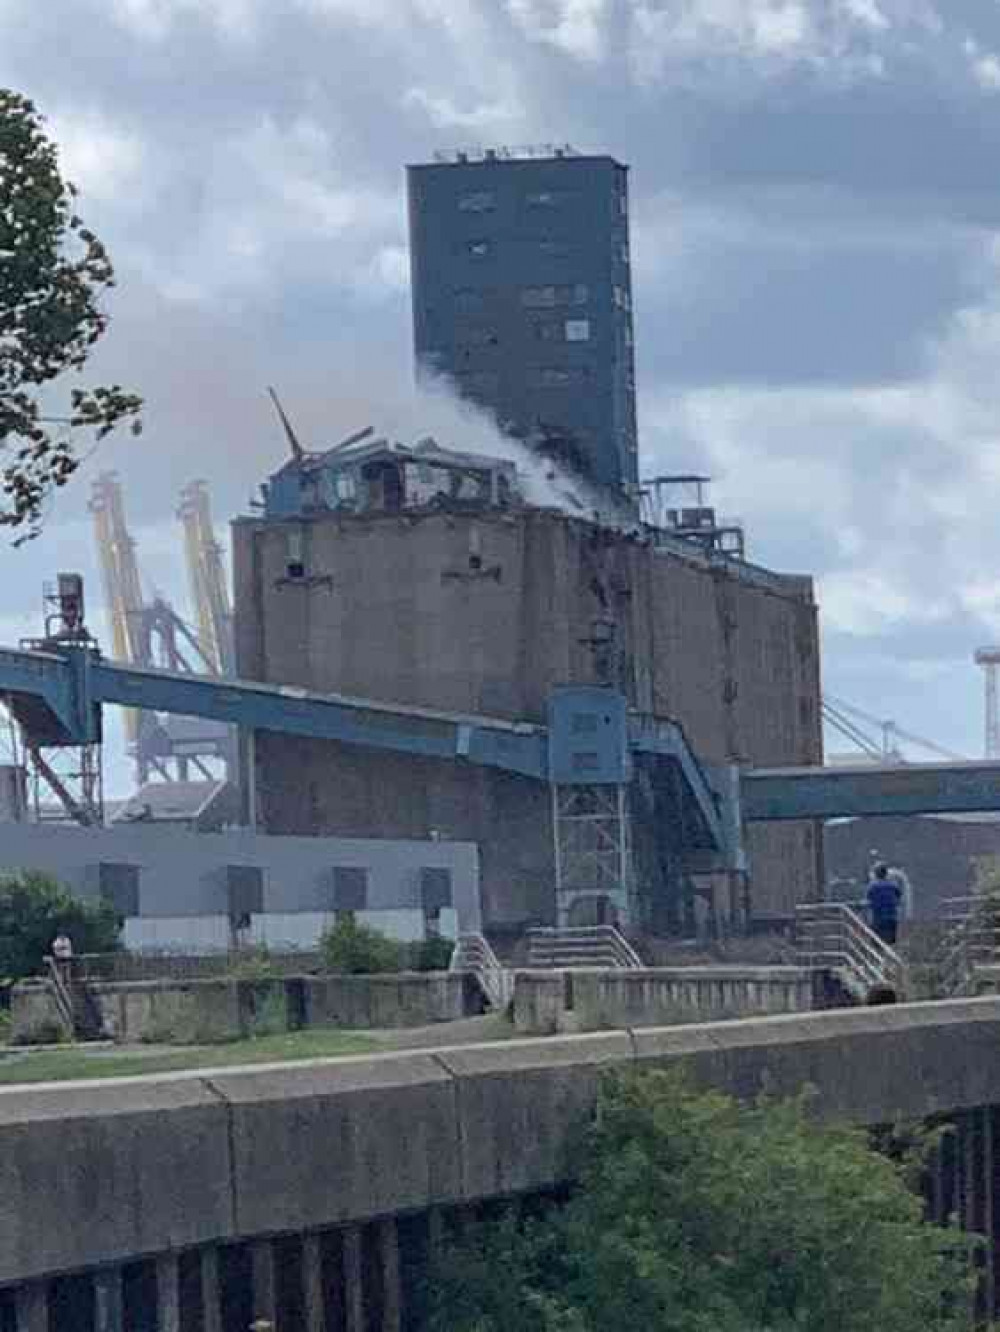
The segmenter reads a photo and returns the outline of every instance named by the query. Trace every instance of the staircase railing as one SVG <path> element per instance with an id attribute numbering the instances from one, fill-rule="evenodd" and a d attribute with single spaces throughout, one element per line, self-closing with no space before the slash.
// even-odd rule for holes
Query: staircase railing
<path id="1" fill-rule="evenodd" d="M 458 937 L 448 968 L 453 971 L 467 971 L 475 975 L 492 1008 L 497 1011 L 503 1011 L 511 1001 L 513 994 L 513 975 L 500 962 L 488 941 L 481 934 L 463 934 Z"/>
<path id="2" fill-rule="evenodd" d="M 530 967 L 549 969 L 600 968 L 642 969 L 643 962 L 633 947 L 613 926 L 603 926 L 568 928 L 535 928 L 527 931 L 529 962 Z"/>
<path id="3" fill-rule="evenodd" d="M 798 961 L 804 966 L 825 968 L 833 972 L 856 997 L 864 997 L 874 986 L 889 986 L 898 991 L 905 982 L 905 965 L 900 955 L 874 932 L 851 905 L 844 903 L 799 904 L 796 909 L 796 930 Z"/>
<path id="4" fill-rule="evenodd" d="M 942 904 L 946 930 L 942 951 L 940 981 L 944 994 L 953 997 L 969 993 L 977 966 L 1000 962 L 1000 901 L 979 894 L 945 899 Z"/>
<path id="5" fill-rule="evenodd" d="M 73 999 L 63 969 L 54 957 L 46 956 L 45 961 L 56 1006 L 61 1021 L 70 1037 L 76 1035 L 76 1023 Z"/>

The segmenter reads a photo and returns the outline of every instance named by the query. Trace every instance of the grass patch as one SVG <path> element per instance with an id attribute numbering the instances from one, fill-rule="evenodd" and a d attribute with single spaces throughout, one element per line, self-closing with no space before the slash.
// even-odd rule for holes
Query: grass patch
<path id="1" fill-rule="evenodd" d="M 79 1045 L 60 1050 L 0 1058 L 0 1085 L 85 1079 L 102 1079 L 213 1067 L 302 1060 L 363 1054 L 387 1048 L 369 1036 L 329 1029 L 312 1029 L 299 1032 L 265 1036 L 218 1045 L 164 1053 L 89 1051 Z"/>

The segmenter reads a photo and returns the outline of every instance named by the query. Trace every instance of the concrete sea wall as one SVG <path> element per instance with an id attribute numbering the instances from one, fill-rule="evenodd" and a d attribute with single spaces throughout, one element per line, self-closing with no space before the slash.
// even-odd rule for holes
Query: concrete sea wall
<path id="1" fill-rule="evenodd" d="M 274 1236 L 321 1236 L 326 1231 L 552 1189 L 568 1180 L 567 1142 L 575 1126 L 591 1113 L 600 1079 L 607 1071 L 683 1066 L 697 1082 L 742 1097 L 793 1094 L 811 1084 L 820 1114 L 872 1125 L 1000 1105 L 1000 999 L 988 998 L 508 1043 L 340 1060 L 192 1072 L 101 1082 L 11 1087 L 0 1092 L 0 1286 L 17 1286 L 166 1255 L 174 1265 L 188 1251 L 246 1242 L 269 1245 Z M 399 1327 L 398 1320 L 350 1323 L 350 1327 Z"/>
<path id="2" fill-rule="evenodd" d="M 523 971 L 516 973 L 514 988 L 514 1018 L 516 1030 L 523 1035 L 542 1035 L 569 1030 L 583 1032 L 712 1020 L 763 1014 L 810 1011 L 817 1006 L 819 977 L 812 969 L 785 966 L 767 967 L 708 966 L 625 970 Z"/>
<path id="3" fill-rule="evenodd" d="M 419 1026 L 455 1020 L 481 1011 L 481 997 L 475 981 L 459 971 L 362 976 L 329 975 L 251 980 L 238 979 L 89 983 L 87 989 L 107 1035 L 117 1041 L 207 1043 L 316 1026 L 361 1029 Z M 40 1030 L 60 1028 L 60 1017 L 49 983 L 36 980 L 13 987 L 11 1041 L 31 1044 Z"/>

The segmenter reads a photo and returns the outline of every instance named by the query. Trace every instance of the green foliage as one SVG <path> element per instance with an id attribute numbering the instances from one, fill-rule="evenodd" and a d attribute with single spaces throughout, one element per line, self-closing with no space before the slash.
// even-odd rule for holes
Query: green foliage
<path id="1" fill-rule="evenodd" d="M 374 929 L 359 923 L 353 913 L 345 912 L 340 915 L 333 926 L 325 932 L 320 941 L 320 948 L 326 968 L 331 972 L 347 974 L 373 974 L 400 971 L 405 963 L 402 945 Z"/>
<path id="2" fill-rule="evenodd" d="M 287 1005 L 283 985 L 274 985 L 265 983 L 254 987 L 251 1010 L 248 1023 L 248 1036 L 254 1039 L 278 1035 L 288 1030 L 288 1018 Z"/>
<path id="3" fill-rule="evenodd" d="M 266 945 L 261 944 L 243 949 L 232 957 L 226 971 L 228 977 L 239 980 L 265 980 L 279 977 L 281 973 L 279 968 L 274 962 Z"/>
<path id="4" fill-rule="evenodd" d="M 62 931 L 69 937 L 77 954 L 115 951 L 119 946 L 119 921 L 111 904 L 83 902 L 73 897 L 55 880 L 36 872 L 23 873 L 0 877 L 0 979 L 16 980 L 39 973 L 56 935 Z"/>
<path id="5" fill-rule="evenodd" d="M 321 938 L 320 949 L 325 968 L 331 972 L 345 974 L 368 974 L 391 973 L 405 970 L 424 971 L 447 970 L 454 947 L 453 941 L 438 937 L 407 943 L 391 939 L 375 929 L 360 923 L 352 912 L 343 912 Z"/>
<path id="6" fill-rule="evenodd" d="M 344 974 L 382 974 L 409 970 L 426 972 L 448 970 L 454 946 L 453 940 L 437 937 L 407 943 L 391 939 L 372 927 L 359 923 L 352 911 L 340 914 L 335 924 L 326 931 L 320 941 L 320 951 L 326 971 Z"/>
<path id="7" fill-rule="evenodd" d="M 409 969 L 417 971 L 444 971 L 448 969 L 454 948 L 454 941 L 439 936 L 429 938 L 405 946 L 406 965 Z"/>
<path id="8" fill-rule="evenodd" d="M 0 450 L 9 447 L 12 455 L 0 471 L 0 524 L 23 529 L 22 539 L 37 534 L 43 502 L 52 489 L 63 486 L 80 464 L 75 444 L 81 430 L 99 440 L 130 416 L 137 434 L 141 399 L 119 387 L 72 388 L 61 414 L 50 385 L 66 375 L 82 371 L 94 347 L 106 331 L 110 320 L 101 300 L 115 284 L 113 268 L 105 247 L 75 212 L 75 188 L 60 175 L 57 149 L 45 133 L 44 121 L 30 100 L 0 87 Z"/>
<path id="9" fill-rule="evenodd" d="M 582 1146 L 577 1174 L 581 1184 L 565 1207 L 540 1220 L 508 1221 L 475 1229 L 446 1251 L 430 1282 L 431 1326 L 434 1332 L 601 1332 L 611 1328 L 641 1328 L 659 1332 L 935 1332 L 969 1326 L 968 1254 L 972 1240 L 923 1222 L 921 1202 L 906 1185 L 907 1162 L 878 1155 L 860 1130 L 816 1125 L 801 1102 L 742 1104 L 716 1093 L 695 1093 L 674 1072 L 657 1072 L 609 1079 L 602 1090 L 596 1119 Z"/>
<path id="10" fill-rule="evenodd" d="M 4 1045 L 9 1043 L 12 1024 L 12 1020 L 10 1012 L 6 1010 L 0 1009 L 0 1046 Z"/>

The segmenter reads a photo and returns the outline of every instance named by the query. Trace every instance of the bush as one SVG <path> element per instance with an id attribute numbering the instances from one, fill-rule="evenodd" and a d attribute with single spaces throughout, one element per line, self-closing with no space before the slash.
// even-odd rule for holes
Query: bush
<path id="1" fill-rule="evenodd" d="M 288 1031 L 288 1016 L 284 985 L 263 985 L 255 986 L 251 998 L 247 1027 L 247 1036 L 255 1038 L 281 1034 Z"/>
<path id="2" fill-rule="evenodd" d="M 406 946 L 408 968 L 418 971 L 444 971 L 448 969 L 455 944 L 452 940 L 440 937 L 432 937 Z"/>
<path id="3" fill-rule="evenodd" d="M 374 929 L 359 923 L 352 913 L 344 913 L 321 938 L 320 947 L 326 968 L 332 972 L 344 974 L 376 974 L 402 970 L 406 962 L 404 946 Z"/>
<path id="4" fill-rule="evenodd" d="M 914 1163 L 875 1152 L 863 1130 L 817 1124 L 807 1116 L 802 1101 L 745 1105 L 721 1094 L 693 1092 L 674 1071 L 612 1077 L 602 1086 L 596 1118 L 580 1147 L 575 1176 L 580 1183 L 566 1204 L 537 1218 L 513 1217 L 468 1228 L 436 1261 L 427 1286 L 432 1332 L 594 1332 L 611 1328 L 641 1328 L 659 1332 L 938 1332 L 969 1327 L 971 1289 L 969 1255 L 977 1240 L 924 1222 L 922 1202 L 909 1185 Z"/>
<path id="5" fill-rule="evenodd" d="M 367 974 L 390 973 L 406 970 L 426 972 L 447 970 L 455 946 L 452 940 L 433 936 L 422 941 L 402 942 L 389 938 L 374 928 L 358 923 L 353 913 L 345 913 L 322 937 L 319 946 L 327 971 L 345 974 Z"/>
<path id="6" fill-rule="evenodd" d="M 280 969 L 273 961 L 266 945 L 261 944 L 249 947 L 232 956 L 226 971 L 228 977 L 238 980 L 263 980 L 279 978 L 281 974 Z"/>
<path id="7" fill-rule="evenodd" d="M 110 952 L 120 948 L 120 923 L 114 908 L 107 902 L 92 903 L 75 898 L 54 879 L 36 872 L 24 872 L 0 877 L 0 979 L 16 980 L 39 974 L 55 936 L 62 931 L 70 938 L 76 954 Z"/>

